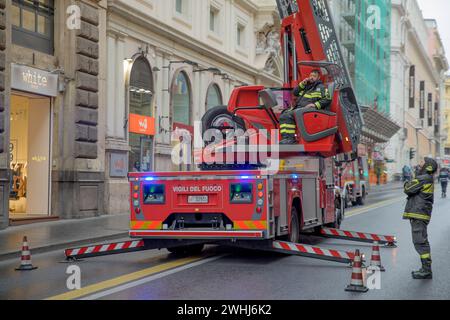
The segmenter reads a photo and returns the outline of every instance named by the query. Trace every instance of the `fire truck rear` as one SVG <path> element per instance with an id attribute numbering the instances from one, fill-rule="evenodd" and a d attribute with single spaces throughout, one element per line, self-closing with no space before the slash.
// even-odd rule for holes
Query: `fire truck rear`
<path id="1" fill-rule="evenodd" d="M 338 228 L 342 219 L 340 198 L 335 192 L 333 173 L 333 160 L 307 157 L 295 160 L 296 165 L 301 164 L 302 171 L 282 171 L 274 175 L 268 175 L 263 171 L 218 171 L 189 173 L 183 172 L 145 174 L 137 173 L 130 174 L 132 200 L 131 205 L 131 224 L 130 237 L 146 239 L 212 240 L 263 240 L 284 238 L 292 242 L 298 242 L 301 231 L 313 231 L 317 227 L 327 225 Z M 171 251 L 184 250 L 183 242 L 179 241 L 180 247 Z"/>
<path id="2" fill-rule="evenodd" d="M 345 207 L 346 209 L 351 203 L 353 206 L 360 205 L 364 205 L 366 197 L 370 188 L 369 181 L 369 174 L 367 157 L 359 157 L 355 160 L 351 162 L 341 164 L 338 169 L 338 185 L 340 188 Z"/>

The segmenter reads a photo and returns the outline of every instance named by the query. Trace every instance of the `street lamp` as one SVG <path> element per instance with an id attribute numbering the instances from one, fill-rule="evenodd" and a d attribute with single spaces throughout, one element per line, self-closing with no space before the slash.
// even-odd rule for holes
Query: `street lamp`
<path id="1" fill-rule="evenodd" d="M 221 70 L 217 68 L 213 67 L 209 67 L 211 68 L 201 69 L 200 69 L 193 71 L 194 73 L 198 72 L 202 72 L 206 71 L 214 73 L 216 75 L 221 75 Z"/>

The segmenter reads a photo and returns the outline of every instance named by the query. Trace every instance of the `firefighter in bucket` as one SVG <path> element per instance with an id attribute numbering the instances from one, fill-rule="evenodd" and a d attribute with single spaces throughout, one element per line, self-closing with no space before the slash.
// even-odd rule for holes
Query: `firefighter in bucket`
<path id="1" fill-rule="evenodd" d="M 294 88 L 293 95 L 297 98 L 292 107 L 284 111 L 280 118 L 280 125 L 282 141 L 279 143 L 283 145 L 296 144 L 296 131 L 295 110 L 299 108 L 315 108 L 318 110 L 326 109 L 333 102 L 329 91 L 320 79 L 320 70 L 316 69 L 311 72 L 310 76 L 301 82 L 298 87 Z"/>

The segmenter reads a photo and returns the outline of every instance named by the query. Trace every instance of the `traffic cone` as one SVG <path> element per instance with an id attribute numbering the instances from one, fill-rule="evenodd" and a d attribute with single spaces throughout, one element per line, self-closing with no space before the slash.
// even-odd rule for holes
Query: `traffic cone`
<path id="1" fill-rule="evenodd" d="M 372 253 L 370 267 L 374 267 L 379 268 L 380 271 L 384 272 L 385 270 L 381 263 L 381 259 L 379 243 L 378 242 L 374 242 L 372 250 Z"/>
<path id="2" fill-rule="evenodd" d="M 14 270 L 19 271 L 29 271 L 37 269 L 37 267 L 32 266 L 31 257 L 31 253 L 28 246 L 28 241 L 26 235 L 23 239 L 22 253 L 21 256 L 21 265 L 17 268 Z"/>
<path id="3" fill-rule="evenodd" d="M 345 291 L 354 292 L 367 292 L 368 288 L 364 285 L 364 282 L 362 270 L 362 265 L 360 251 L 356 250 L 353 262 L 352 274 L 350 286 L 349 284 L 345 290 Z"/>

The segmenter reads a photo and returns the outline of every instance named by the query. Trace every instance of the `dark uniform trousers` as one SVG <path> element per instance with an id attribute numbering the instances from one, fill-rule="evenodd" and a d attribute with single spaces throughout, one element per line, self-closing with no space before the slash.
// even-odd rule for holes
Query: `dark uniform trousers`
<path id="1" fill-rule="evenodd" d="M 431 251 L 430 244 L 428 240 L 428 231 L 427 233 L 428 222 L 422 220 L 414 219 L 410 219 L 412 234 L 412 239 L 414 246 L 416 250 L 420 256 L 421 260 L 429 260 L 431 263 Z"/>

